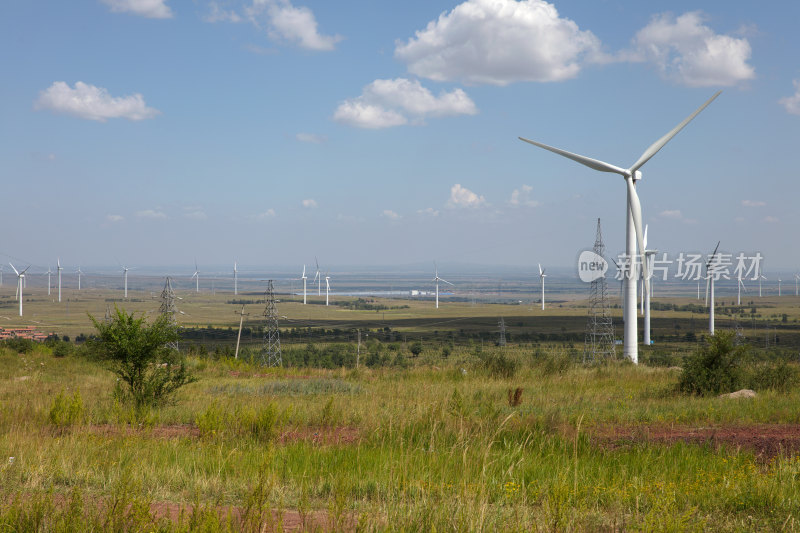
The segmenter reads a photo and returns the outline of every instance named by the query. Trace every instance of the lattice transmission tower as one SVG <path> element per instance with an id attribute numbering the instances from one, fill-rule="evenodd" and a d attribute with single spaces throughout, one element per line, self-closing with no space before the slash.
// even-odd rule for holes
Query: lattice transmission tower
<path id="1" fill-rule="evenodd" d="M 599 362 L 616 357 L 613 321 L 608 309 L 608 290 L 605 276 L 601 276 L 590 283 L 590 302 L 585 333 L 585 342 L 583 358 L 584 363 Z M 605 251 L 605 246 L 602 239 L 601 225 L 599 217 L 597 223 L 596 237 L 593 249 L 595 254 L 604 257 Z"/>
<path id="2" fill-rule="evenodd" d="M 176 315 L 178 312 L 175 302 L 176 298 L 174 291 L 171 284 L 171 279 L 168 275 L 165 281 L 165 285 L 160 296 L 161 301 L 160 308 L 160 314 L 167 315 L 170 324 L 177 325 Z M 177 341 L 173 343 L 168 343 L 169 346 L 176 350 L 179 348 Z"/>
<path id="3" fill-rule="evenodd" d="M 264 344 L 261 352 L 262 364 L 271 367 L 278 367 L 282 366 L 282 359 L 279 332 L 278 316 L 276 307 L 273 284 L 273 280 L 268 280 L 268 286 L 265 293 L 266 307 L 264 312 L 265 320 L 265 327 Z"/>
<path id="4" fill-rule="evenodd" d="M 506 328 L 503 317 L 500 317 L 498 325 L 499 327 L 499 339 L 498 346 L 506 346 Z"/>

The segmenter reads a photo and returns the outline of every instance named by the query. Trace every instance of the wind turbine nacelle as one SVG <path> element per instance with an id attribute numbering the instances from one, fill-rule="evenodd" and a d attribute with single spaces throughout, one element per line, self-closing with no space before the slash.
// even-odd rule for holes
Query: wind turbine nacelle
<path id="1" fill-rule="evenodd" d="M 638 170 L 636 170 L 633 174 L 632 178 L 634 182 L 642 179 L 642 172 Z"/>

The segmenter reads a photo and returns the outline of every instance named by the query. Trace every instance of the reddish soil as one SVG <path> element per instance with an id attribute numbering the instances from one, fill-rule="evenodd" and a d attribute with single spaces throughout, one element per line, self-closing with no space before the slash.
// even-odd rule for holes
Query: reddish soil
<path id="1" fill-rule="evenodd" d="M 724 445 L 728 448 L 750 450 L 759 458 L 768 459 L 780 454 L 789 455 L 800 453 L 800 424 L 759 424 L 757 425 L 702 427 L 655 425 L 629 426 L 601 426 L 586 430 L 592 440 L 607 448 L 618 448 L 644 442 L 649 442 L 669 444 L 680 442 L 711 445 L 717 448 Z"/>
<path id="2" fill-rule="evenodd" d="M 277 438 L 278 442 L 283 444 L 298 441 L 309 441 L 318 445 L 349 445 L 358 443 L 362 436 L 360 430 L 354 427 L 340 426 L 342 427 L 333 427 L 311 428 L 305 427 L 284 432 Z"/>
<path id="3" fill-rule="evenodd" d="M 238 371 L 234 370 L 229 372 L 229 377 L 244 378 L 276 378 L 275 374 L 251 373 L 242 371 Z M 313 376 L 309 375 L 289 375 L 285 376 L 281 376 L 281 379 L 312 379 Z"/>

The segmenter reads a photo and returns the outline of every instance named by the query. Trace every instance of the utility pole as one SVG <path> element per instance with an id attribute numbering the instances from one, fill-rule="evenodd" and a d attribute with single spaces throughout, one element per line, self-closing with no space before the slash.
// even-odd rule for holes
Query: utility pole
<path id="1" fill-rule="evenodd" d="M 244 311 L 245 306 L 243 303 L 241 311 L 237 312 L 240 314 L 240 323 L 237 338 L 235 353 L 235 359 L 238 359 L 238 355 L 240 343 L 242 329 L 243 321 L 243 317 L 245 316 Z M 249 312 L 247 315 L 249 316 Z"/>
<path id="2" fill-rule="evenodd" d="M 360 356 L 361 335 L 360 329 L 358 329 L 357 332 L 358 339 L 357 346 L 357 355 L 356 368 L 357 370 L 359 366 Z"/>
<path id="3" fill-rule="evenodd" d="M 506 344 L 506 329 L 503 317 L 500 317 L 499 322 L 499 327 L 500 333 L 498 345 L 502 347 L 507 345 Z"/>

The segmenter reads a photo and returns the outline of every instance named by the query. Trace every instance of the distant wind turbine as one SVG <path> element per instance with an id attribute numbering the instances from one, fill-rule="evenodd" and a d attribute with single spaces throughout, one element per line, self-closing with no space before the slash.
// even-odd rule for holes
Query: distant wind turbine
<path id="1" fill-rule="evenodd" d="M 739 271 L 738 278 L 738 285 L 737 302 L 737 306 L 741 306 L 741 293 L 743 289 L 746 293 L 746 289 L 743 283 L 741 275 L 741 271 Z"/>
<path id="2" fill-rule="evenodd" d="M 22 317 L 23 315 L 23 291 L 25 275 L 26 271 L 30 268 L 30 265 L 21 271 L 17 271 L 13 264 L 9 263 L 16 274 L 18 279 L 17 284 L 17 293 L 19 304 L 19 316 Z"/>
<path id="3" fill-rule="evenodd" d="M 782 295 L 781 290 L 781 286 L 782 282 L 781 278 L 778 278 L 778 286 L 779 292 L 778 296 L 780 297 Z"/>
<path id="4" fill-rule="evenodd" d="M 303 272 L 301 278 L 303 282 L 303 304 L 305 305 L 307 302 L 307 281 L 306 270 L 306 266 L 304 263 L 303 268 Z"/>
<path id="5" fill-rule="evenodd" d="M 713 336 L 715 332 L 715 302 L 714 271 L 714 267 L 713 263 L 720 243 L 719 242 L 706 264 L 706 277 L 707 281 L 706 294 L 706 301 L 709 306 L 709 334 Z M 709 289 L 710 284 L 710 300 L 708 299 Z"/>
<path id="6" fill-rule="evenodd" d="M 540 281 L 541 283 L 541 309 L 545 311 L 545 303 L 544 282 L 544 278 L 548 276 L 545 273 L 546 269 L 542 269 L 541 264 L 538 264 Z"/>
<path id="7" fill-rule="evenodd" d="M 233 273 L 234 281 L 234 294 L 238 296 L 238 264 L 235 260 L 234 265 Z"/>
<path id="8" fill-rule="evenodd" d="M 758 278 L 759 284 L 759 298 L 763 297 L 762 296 L 762 280 L 766 280 L 768 279 L 764 276 L 759 264 Z"/>
<path id="9" fill-rule="evenodd" d="M 322 278 L 320 268 L 319 270 L 319 265 L 316 255 L 315 257 L 316 269 L 314 278 L 311 282 L 316 281 L 318 282 L 318 296 L 321 296 L 321 282 Z"/>
<path id="10" fill-rule="evenodd" d="M 652 262 L 651 260 L 658 251 L 655 249 L 648 249 L 648 225 L 645 225 L 644 237 L 643 241 L 644 249 L 643 259 L 646 264 L 646 269 L 649 274 L 643 281 L 644 286 L 643 289 L 644 311 L 643 340 L 645 345 L 651 345 L 651 336 L 650 319 L 651 311 L 650 306 L 652 287 Z"/>
<path id="11" fill-rule="evenodd" d="M 326 306 L 330 305 L 329 304 L 329 294 L 330 286 L 329 279 L 330 281 L 330 277 L 327 272 L 325 276 L 326 286 Z"/>
<path id="12" fill-rule="evenodd" d="M 61 302 L 62 298 L 61 297 L 61 272 L 63 268 L 60 264 L 60 258 L 57 258 L 57 263 L 58 285 L 58 302 Z"/>
<path id="13" fill-rule="evenodd" d="M 637 295 L 637 282 L 635 261 L 637 246 L 641 254 L 644 250 L 641 206 L 634 182 L 643 178 L 640 169 L 647 162 L 693 119 L 719 95 L 719 91 L 673 129 L 650 146 L 631 167 L 627 169 L 520 137 L 520 140 L 570 159 L 598 171 L 620 174 L 625 179 L 627 191 L 626 226 L 626 255 L 631 264 L 625 283 L 624 330 L 623 353 L 635 363 L 638 363 L 638 346 L 636 313 Z M 647 277 L 647 265 L 643 263 L 643 268 Z"/>
<path id="14" fill-rule="evenodd" d="M 795 295 L 798 296 L 798 281 L 800 281 L 800 274 L 795 274 L 795 284 L 796 288 Z M 1 286 L 1 281 L 0 284 Z"/>
<path id="15" fill-rule="evenodd" d="M 435 261 L 434 263 L 435 269 L 435 278 L 432 280 L 435 282 L 436 308 L 437 310 L 439 307 L 439 281 L 443 282 L 453 286 L 453 284 L 446 280 L 438 276 L 438 268 Z"/>
<path id="16" fill-rule="evenodd" d="M 51 276 L 53 272 L 52 271 L 50 267 L 48 265 L 48 270 L 46 273 L 48 276 L 48 296 L 52 295 L 51 294 Z"/>
<path id="17" fill-rule="evenodd" d="M 76 271 L 76 272 L 78 276 L 78 289 L 80 292 L 81 288 L 81 277 L 83 273 L 81 272 L 80 265 Z"/>
<path id="18" fill-rule="evenodd" d="M 123 266 L 124 282 L 124 298 L 126 298 L 127 300 L 128 294 L 128 271 L 133 269 L 125 266 Z"/>
<path id="19" fill-rule="evenodd" d="M 195 271 L 193 274 L 190 279 L 195 279 L 196 281 L 196 292 L 199 293 L 199 271 L 196 260 L 195 261 Z"/>

